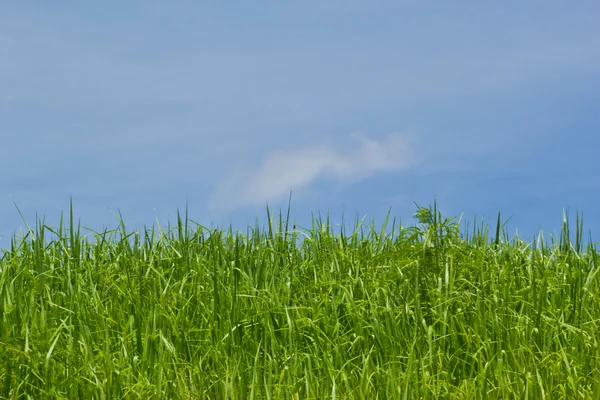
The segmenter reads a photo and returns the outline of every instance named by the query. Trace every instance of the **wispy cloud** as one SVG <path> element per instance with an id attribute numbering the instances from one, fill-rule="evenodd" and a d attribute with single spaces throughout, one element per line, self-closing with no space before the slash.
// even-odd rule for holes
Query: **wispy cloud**
<path id="1" fill-rule="evenodd" d="M 289 194 L 290 190 L 294 191 L 308 187 L 319 178 L 331 179 L 346 184 L 350 184 L 365 180 L 378 173 L 404 170 L 415 161 L 411 148 L 411 135 L 395 133 L 379 140 L 356 134 L 351 135 L 350 139 L 343 143 L 320 144 L 296 149 L 279 149 L 268 154 L 257 168 L 233 173 L 215 188 L 212 194 L 209 206 L 213 211 L 228 212 L 242 205 L 262 205 L 266 201 L 274 202 L 280 200 Z"/>

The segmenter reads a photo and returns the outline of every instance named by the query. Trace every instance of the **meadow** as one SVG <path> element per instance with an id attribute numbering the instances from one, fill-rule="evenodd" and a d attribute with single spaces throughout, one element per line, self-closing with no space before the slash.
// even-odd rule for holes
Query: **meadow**
<path id="1" fill-rule="evenodd" d="M 542 235 L 528 241 L 507 234 L 499 216 L 495 227 L 475 222 L 463 229 L 456 219 L 443 217 L 435 206 L 416 208 L 417 225 L 405 226 L 388 217 L 379 227 L 356 220 L 355 227 L 335 227 L 328 218 L 314 217 L 310 228 L 295 227 L 288 214 L 268 215 L 268 224 L 251 226 L 245 232 L 204 228 L 179 213 L 176 225 L 129 232 L 122 219 L 117 229 L 85 233 L 71 212 L 55 229 L 39 221 L 0 255 L 0 399 L 531 399 L 600 399 L 600 294 L 597 246 L 590 240 L 584 244 L 582 219 L 577 217 L 573 231 L 565 215 L 561 236 L 547 241 Z"/>

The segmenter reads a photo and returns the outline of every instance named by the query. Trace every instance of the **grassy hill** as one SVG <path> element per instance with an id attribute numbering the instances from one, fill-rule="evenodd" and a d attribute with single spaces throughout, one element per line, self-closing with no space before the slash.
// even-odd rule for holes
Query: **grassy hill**
<path id="1" fill-rule="evenodd" d="M 0 261 L 0 398 L 129 399 L 387 399 L 600 398 L 600 290 L 598 272 L 599 254 L 594 244 L 583 244 L 580 219 L 572 235 L 566 219 L 561 237 L 547 244 L 541 237 L 528 243 L 517 237 L 509 238 L 499 222 L 491 231 L 485 226 L 464 234 L 455 219 L 443 219 L 436 208 L 417 208 L 418 226 L 409 227 L 385 223 L 378 229 L 357 223 L 352 232 L 334 231 L 328 220 L 314 219 L 310 229 L 301 229 L 280 215 L 264 227 L 255 226 L 243 234 L 229 230 L 211 230 L 192 223 L 183 215 L 174 228 L 127 232 L 123 223 L 117 230 L 83 234 L 72 218 L 54 230 L 40 222 L 24 238 L 14 239 Z"/>

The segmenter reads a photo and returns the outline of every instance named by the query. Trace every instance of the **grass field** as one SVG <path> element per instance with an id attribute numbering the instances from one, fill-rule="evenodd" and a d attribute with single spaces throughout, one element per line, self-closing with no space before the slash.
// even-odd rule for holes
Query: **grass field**
<path id="1" fill-rule="evenodd" d="M 248 228 L 245 233 L 203 228 L 181 215 L 173 228 L 128 232 L 123 222 L 117 230 L 84 234 L 72 216 L 55 230 L 39 222 L 23 238 L 15 238 L 0 260 L 0 398 L 129 399 L 538 399 L 600 399 L 600 294 L 597 247 L 583 241 L 581 220 L 577 218 L 573 233 L 566 218 L 560 237 L 546 243 L 542 237 L 527 243 L 504 232 L 499 215 L 497 226 L 462 229 L 454 219 L 443 219 L 435 207 L 417 208 L 418 225 L 409 228 L 386 221 L 378 228 L 357 222 L 355 228 L 334 229 L 328 219 L 314 218 L 311 228 L 299 229 L 285 215 L 269 216 L 270 224 Z"/>

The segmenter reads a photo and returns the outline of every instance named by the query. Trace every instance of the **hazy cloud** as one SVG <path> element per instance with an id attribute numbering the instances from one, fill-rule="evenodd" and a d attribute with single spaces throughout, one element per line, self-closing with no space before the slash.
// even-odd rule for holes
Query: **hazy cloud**
<path id="1" fill-rule="evenodd" d="M 243 205 L 260 205 L 268 201 L 277 201 L 287 196 L 291 190 L 295 191 L 308 186 L 320 177 L 348 184 L 364 180 L 378 173 L 404 170 L 413 162 L 410 135 L 395 133 L 379 140 L 356 134 L 351 135 L 349 143 L 338 143 L 322 144 L 295 149 L 284 149 L 276 150 L 267 155 L 256 169 L 249 168 L 244 172 L 237 171 L 233 173 L 215 188 L 210 200 L 210 208 L 216 211 L 226 212 Z"/>

